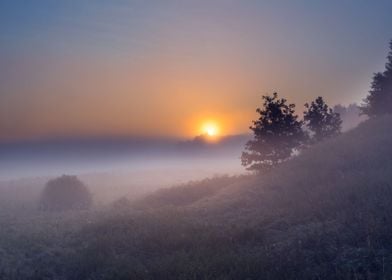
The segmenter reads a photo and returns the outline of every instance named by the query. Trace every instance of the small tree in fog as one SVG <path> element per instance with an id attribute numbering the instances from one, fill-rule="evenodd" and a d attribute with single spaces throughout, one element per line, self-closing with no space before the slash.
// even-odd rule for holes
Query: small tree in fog
<path id="1" fill-rule="evenodd" d="M 48 181 L 43 191 L 41 196 L 40 207 L 43 210 L 51 210 L 56 211 L 89 209 L 92 204 L 92 198 L 90 193 L 84 183 L 79 180 L 76 176 L 64 175 L 55 179 Z"/>
<path id="2" fill-rule="evenodd" d="M 295 114 L 295 104 L 287 104 L 287 100 L 283 98 L 278 98 L 278 94 L 275 93 L 271 96 L 263 96 L 263 107 L 255 111 L 260 115 L 250 128 L 253 132 L 254 138 L 247 142 L 246 146 L 241 158 L 242 164 L 249 170 L 259 170 L 272 167 L 288 159 L 291 155 L 295 148 L 299 147 L 303 144 L 307 137 L 306 133 L 302 129 L 302 123 Z"/>
<path id="3" fill-rule="evenodd" d="M 324 101 L 322 97 L 317 97 L 310 105 L 306 102 L 305 106 L 307 109 L 304 113 L 304 121 L 308 129 L 313 133 L 312 138 L 313 142 L 317 142 L 327 138 L 335 136 L 341 133 L 341 129 L 342 121 L 339 114 L 334 112 Z"/>
<path id="4" fill-rule="evenodd" d="M 388 114 L 392 114 L 392 39 L 390 45 L 390 49 L 389 53 L 387 57 L 387 61 L 384 72 L 379 72 L 374 74 L 374 75 L 369 94 L 364 100 L 364 104 L 361 108 L 362 113 L 370 117 Z"/>

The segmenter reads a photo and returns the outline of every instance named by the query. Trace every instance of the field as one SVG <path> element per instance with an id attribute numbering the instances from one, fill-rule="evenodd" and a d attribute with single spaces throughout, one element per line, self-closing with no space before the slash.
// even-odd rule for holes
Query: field
<path id="1" fill-rule="evenodd" d="M 392 116 L 367 120 L 356 128 L 336 138 L 314 145 L 278 167 L 257 175 L 221 176 L 188 183 L 156 191 L 135 201 L 123 198 L 109 204 L 101 204 L 88 211 L 42 212 L 36 206 L 38 195 L 31 194 L 31 200 L 18 204 L 2 199 L 0 207 L 0 279 L 286 279 L 392 279 L 392 158 Z"/>

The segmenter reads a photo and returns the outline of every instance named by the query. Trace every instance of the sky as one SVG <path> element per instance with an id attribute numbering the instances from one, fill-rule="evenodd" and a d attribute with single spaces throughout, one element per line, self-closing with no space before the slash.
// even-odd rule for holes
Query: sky
<path id="1" fill-rule="evenodd" d="M 392 1 L 335 0 L 323 1 L 279 1 L 233 0 L 169 1 L 43 1 L 1 0 L 0 5 L 0 142 L 35 140 L 99 137 L 189 138 L 202 133 L 207 122 L 217 126 L 221 134 L 233 134 L 248 133 L 251 120 L 257 117 L 255 110 L 261 103 L 261 96 L 275 91 L 297 105 L 298 114 L 303 111 L 303 104 L 321 95 L 330 105 L 360 102 L 366 96 L 373 73 L 383 69 L 389 41 L 392 37 Z"/>

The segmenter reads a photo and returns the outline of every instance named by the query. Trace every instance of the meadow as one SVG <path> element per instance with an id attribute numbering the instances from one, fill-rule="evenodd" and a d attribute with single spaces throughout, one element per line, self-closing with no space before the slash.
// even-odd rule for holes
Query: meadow
<path id="1" fill-rule="evenodd" d="M 303 151 L 299 155 L 275 168 L 258 174 L 234 176 L 220 176 L 194 181 L 155 191 L 133 200 L 124 197 L 110 203 L 96 205 L 90 210 L 54 212 L 40 211 L 37 206 L 38 194 L 20 204 L 4 199 L 0 205 L 0 279 L 286 279 L 392 279 L 392 204 L 392 147 L 392 116 L 385 116 L 371 119 L 337 137 L 314 145 Z"/>

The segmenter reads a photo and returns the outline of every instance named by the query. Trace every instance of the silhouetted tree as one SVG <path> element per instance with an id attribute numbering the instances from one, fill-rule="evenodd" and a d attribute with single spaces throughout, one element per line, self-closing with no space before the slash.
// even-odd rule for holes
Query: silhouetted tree
<path id="1" fill-rule="evenodd" d="M 324 101 L 322 97 L 317 97 L 310 105 L 306 102 L 305 106 L 308 110 L 304 112 L 304 121 L 307 127 L 312 133 L 312 140 L 315 142 L 321 141 L 321 140 L 335 136 L 341 133 L 341 129 L 342 121 L 339 114 L 333 111 Z"/>
<path id="2" fill-rule="evenodd" d="M 362 112 L 370 117 L 382 115 L 392 113 L 392 39 L 390 45 L 390 49 L 389 53 L 387 57 L 387 62 L 385 66 L 385 71 L 376 73 L 375 72 L 369 93 L 369 95 L 364 99 L 364 103 L 361 108 Z"/>
<path id="3" fill-rule="evenodd" d="M 254 138 L 247 143 L 241 157 L 242 165 L 247 167 L 248 170 L 259 170 L 272 167 L 288 159 L 291 155 L 294 149 L 300 147 L 304 142 L 307 137 L 306 133 L 302 129 L 302 123 L 295 114 L 295 104 L 286 104 L 287 100 L 283 98 L 279 100 L 277 92 L 270 96 L 263 96 L 263 108 L 259 108 L 255 111 L 260 115 L 259 120 L 253 121 L 253 126 L 250 127 L 254 134 Z"/>
<path id="4" fill-rule="evenodd" d="M 90 208 L 92 204 L 92 198 L 90 193 L 85 185 L 75 176 L 64 175 L 62 176 L 48 181 L 42 193 L 41 197 L 40 206 L 42 210 L 62 211 L 67 210 L 75 209 L 79 210 L 86 209 Z"/>

